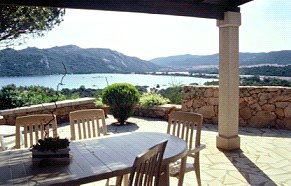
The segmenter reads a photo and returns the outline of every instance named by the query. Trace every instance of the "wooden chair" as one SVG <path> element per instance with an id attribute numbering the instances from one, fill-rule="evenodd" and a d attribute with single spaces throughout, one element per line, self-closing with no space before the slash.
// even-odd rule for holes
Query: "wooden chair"
<path id="1" fill-rule="evenodd" d="M 201 185 L 199 154 L 200 150 L 204 149 L 206 146 L 200 143 L 202 124 L 203 118 L 201 114 L 180 111 L 176 111 L 169 114 L 167 133 L 178 137 L 186 141 L 188 146 L 188 152 L 186 157 L 182 158 L 182 160 L 174 163 L 170 165 L 170 176 L 179 178 L 178 186 L 183 186 L 184 173 L 195 170 L 197 182 L 199 186 Z M 185 162 L 187 162 L 187 157 L 195 158 L 194 159 L 193 163 L 189 164 Z"/>
<path id="2" fill-rule="evenodd" d="M 37 114 L 33 115 L 30 115 L 18 117 L 16 119 L 16 144 L 15 148 L 19 149 L 20 147 L 20 143 L 21 127 L 23 127 L 24 145 L 25 148 L 30 147 L 38 142 L 39 139 L 43 139 L 49 137 L 57 137 L 57 125 L 56 116 L 52 114 Z"/>
<path id="3" fill-rule="evenodd" d="M 137 156 L 133 164 L 129 178 L 129 181 L 128 186 L 153 186 L 151 185 L 158 186 L 159 184 L 159 179 L 161 171 L 161 168 L 163 157 L 164 152 L 167 144 L 167 140 L 165 140 L 152 147 L 147 151 Z M 122 177 L 118 177 L 117 180 L 116 185 L 121 185 Z"/>
<path id="4" fill-rule="evenodd" d="M 71 136 L 71 140 L 82 139 L 90 138 L 95 137 L 99 137 L 101 134 L 101 127 L 99 119 L 100 121 L 101 119 L 102 127 L 102 131 L 103 135 L 107 135 L 107 127 L 106 127 L 104 111 L 101 109 L 83 109 L 85 110 L 81 110 L 70 112 L 70 122 Z M 76 134 L 76 129 L 77 131 L 77 137 Z"/>
<path id="5" fill-rule="evenodd" d="M 6 145 L 5 144 L 4 138 L 7 137 L 13 136 L 14 135 L 15 137 L 16 133 L 16 126 L 2 125 L 0 125 L 0 142 L 2 150 L 3 151 L 7 149 Z M 21 127 L 20 130 L 20 136 L 21 144 L 23 144 L 23 138 L 22 134 L 23 130 L 23 127 Z"/>

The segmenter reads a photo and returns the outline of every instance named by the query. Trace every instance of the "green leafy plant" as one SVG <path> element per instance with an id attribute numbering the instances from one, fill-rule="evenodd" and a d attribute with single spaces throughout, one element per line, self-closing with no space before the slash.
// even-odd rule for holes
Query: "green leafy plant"
<path id="1" fill-rule="evenodd" d="M 164 97 L 169 99 L 170 101 L 170 103 L 175 104 L 181 104 L 182 89 L 182 85 L 181 82 L 174 82 L 172 79 L 172 82 L 171 82 L 169 87 L 167 89 L 163 89 L 158 92 Z"/>
<path id="2" fill-rule="evenodd" d="M 99 98 L 96 98 L 95 105 L 97 107 L 102 107 L 106 105 L 102 102 L 102 98 L 101 97 L 97 97 Z"/>
<path id="3" fill-rule="evenodd" d="M 55 152 L 59 149 L 64 149 L 68 147 L 70 142 L 69 141 L 67 138 L 62 139 L 58 137 L 56 138 L 48 137 L 50 138 L 44 138 L 44 140 L 40 139 L 39 141 L 38 139 L 38 144 L 35 145 L 34 144 L 32 149 L 34 150 L 43 151 L 51 151 Z"/>
<path id="4" fill-rule="evenodd" d="M 140 98 L 139 104 L 143 107 L 151 107 L 157 105 L 162 105 L 170 102 L 171 101 L 167 98 L 165 98 L 159 94 L 154 92 L 149 92 L 151 93 L 146 93 L 142 94 L 142 96 Z"/>
<path id="5" fill-rule="evenodd" d="M 111 85 L 110 85 L 103 90 L 102 95 L 102 102 L 110 106 L 111 107 L 111 111 L 115 119 L 121 124 L 125 124 L 125 122 L 132 114 L 134 110 L 135 105 L 137 104 L 140 98 L 140 95 L 138 91 L 133 85 L 126 83 L 116 83 Z"/>

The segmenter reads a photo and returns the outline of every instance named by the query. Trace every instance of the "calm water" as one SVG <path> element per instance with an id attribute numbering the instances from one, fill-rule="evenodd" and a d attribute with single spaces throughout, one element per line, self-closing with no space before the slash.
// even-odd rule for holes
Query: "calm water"
<path id="1" fill-rule="evenodd" d="M 184 84 L 186 85 L 192 83 L 197 83 L 202 86 L 205 82 L 214 80 L 216 79 L 208 79 L 191 77 L 175 76 L 150 75 L 139 74 L 69 74 L 64 77 L 63 82 L 64 85 L 60 85 L 59 90 L 63 88 L 79 88 L 82 84 L 87 88 L 103 88 L 107 86 L 107 82 L 109 84 L 125 82 L 135 85 L 139 85 L 141 86 L 146 85 L 151 88 L 160 85 L 160 88 L 164 88 L 169 87 L 171 83 L 178 84 Z M 20 86 L 39 85 L 56 89 L 59 82 L 61 81 L 62 75 L 51 75 L 47 76 L 36 76 L 14 77 L 0 77 L 0 88 L 8 84 L 15 84 L 16 86 Z"/>

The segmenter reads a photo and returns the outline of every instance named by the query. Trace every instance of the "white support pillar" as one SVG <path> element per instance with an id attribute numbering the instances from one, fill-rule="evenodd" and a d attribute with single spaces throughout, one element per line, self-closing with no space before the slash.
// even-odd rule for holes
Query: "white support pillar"
<path id="1" fill-rule="evenodd" d="M 238 12 L 225 12 L 224 16 L 224 20 L 218 20 L 217 25 L 219 28 L 219 115 L 218 126 L 217 147 L 226 150 L 240 149 L 240 139 L 238 135 L 239 109 L 239 27 L 241 24 L 241 14 Z"/>

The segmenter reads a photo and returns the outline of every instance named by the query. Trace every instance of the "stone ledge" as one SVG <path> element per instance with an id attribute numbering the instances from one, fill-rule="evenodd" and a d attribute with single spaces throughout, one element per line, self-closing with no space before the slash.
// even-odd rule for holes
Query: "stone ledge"
<path id="1" fill-rule="evenodd" d="M 87 98 L 81 98 L 73 100 L 70 100 L 58 101 L 55 103 L 49 103 L 34 105 L 25 107 L 21 107 L 12 109 L 2 110 L 0 111 L 0 115 L 5 116 L 5 115 L 18 114 L 22 113 L 31 112 L 47 109 L 47 110 L 54 109 L 56 108 L 55 104 L 59 108 L 78 105 L 87 104 L 94 102 L 95 102 L 96 99 L 94 98 L 85 97 Z"/>
<path id="2" fill-rule="evenodd" d="M 173 110 L 181 110 L 182 108 L 182 106 L 180 105 L 170 104 L 167 104 L 163 105 L 159 105 L 147 108 L 139 105 L 138 104 L 135 108 L 134 115 L 137 116 L 147 117 L 156 118 L 162 118 L 166 119 L 168 118 L 168 114 Z"/>
<path id="3" fill-rule="evenodd" d="M 91 109 L 96 108 L 95 102 L 96 98 L 90 98 L 86 97 L 88 98 L 81 98 L 73 100 L 69 100 L 59 101 L 55 103 L 48 103 L 44 104 L 34 105 L 27 107 L 23 107 L 12 109 L 2 110 L 0 111 L 0 115 L 3 119 L 0 119 L 0 125 L 15 125 L 16 119 L 19 115 L 20 116 L 35 114 L 47 114 L 52 113 L 56 114 L 58 123 L 68 122 L 69 120 L 69 113 L 76 110 L 87 109 Z M 56 107 L 55 105 L 57 105 L 57 109 Z"/>

